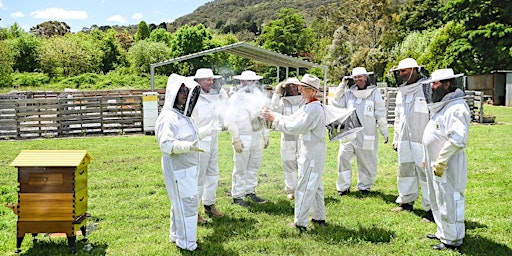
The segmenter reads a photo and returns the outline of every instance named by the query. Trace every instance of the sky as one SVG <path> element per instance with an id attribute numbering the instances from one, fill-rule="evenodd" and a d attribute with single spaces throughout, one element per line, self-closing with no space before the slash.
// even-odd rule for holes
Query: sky
<path id="1" fill-rule="evenodd" d="M 104 25 L 121 25 L 125 26 L 130 25 L 137 25 L 140 21 L 144 20 L 148 25 L 153 23 L 157 25 L 163 22 L 171 22 L 178 18 L 191 13 L 196 9 L 204 4 L 214 0 L 0 0 L 0 28 L 8 27 L 16 23 L 26 31 L 29 31 L 31 27 L 44 22 L 53 20 L 66 22 L 71 28 L 72 32 L 81 31 L 83 27 L 89 28 L 93 25 L 103 26 Z"/>

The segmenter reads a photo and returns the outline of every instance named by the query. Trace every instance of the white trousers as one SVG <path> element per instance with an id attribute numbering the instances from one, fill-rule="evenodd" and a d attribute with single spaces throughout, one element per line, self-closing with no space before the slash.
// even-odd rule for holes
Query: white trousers
<path id="1" fill-rule="evenodd" d="M 254 136 L 248 135 L 239 135 L 244 147 L 241 153 L 234 152 L 234 166 L 232 174 L 232 188 L 231 193 L 233 198 L 241 198 L 250 193 L 255 193 L 255 189 L 258 185 L 257 172 L 260 166 L 263 154 L 262 135 L 254 133 L 256 134 Z"/>
<path id="2" fill-rule="evenodd" d="M 191 168 L 171 171 L 167 171 L 163 167 L 163 174 L 166 187 L 171 202 L 170 219 L 170 240 L 176 243 L 177 246 L 186 250 L 195 250 L 197 247 L 197 225 L 198 203 L 198 191 L 197 187 L 198 181 L 198 169 L 195 167 L 189 167 Z"/>
<path id="3" fill-rule="evenodd" d="M 356 157 L 357 161 L 358 176 L 357 189 L 360 190 L 370 190 L 375 181 L 377 173 L 377 164 L 378 160 L 377 155 L 377 150 L 375 147 L 372 149 L 364 149 L 355 145 L 355 141 L 348 143 L 340 143 L 338 158 L 338 176 L 336 184 L 337 191 L 344 191 L 350 188 L 352 183 L 352 162 Z"/>
<path id="4" fill-rule="evenodd" d="M 280 147 L 281 155 L 281 161 L 283 170 L 285 187 L 285 192 L 288 194 L 293 194 L 297 186 L 298 180 L 298 165 L 297 161 L 299 150 L 300 144 L 298 140 L 298 136 L 292 135 L 288 135 L 282 134 L 281 139 L 281 149 Z"/>
<path id="5" fill-rule="evenodd" d="M 200 154 L 199 159 L 199 170 L 198 191 L 204 205 L 212 205 L 216 203 L 216 195 L 218 184 L 219 177 L 218 156 L 218 136 L 208 136 L 199 141 L 199 147 L 206 151 Z"/>
<path id="6" fill-rule="evenodd" d="M 401 141 L 398 147 L 398 158 L 399 162 L 397 178 L 397 186 L 399 195 L 396 200 L 396 203 L 403 204 L 413 204 L 419 197 L 419 187 L 421 187 L 422 195 L 422 199 L 421 203 L 424 210 L 428 211 L 431 210 L 430 199 L 429 199 L 426 175 L 425 169 L 422 165 L 423 157 L 423 144 L 407 141 Z"/>
<path id="7" fill-rule="evenodd" d="M 295 225 L 306 227 L 309 222 L 308 216 L 310 211 L 314 220 L 326 220 L 324 197 L 324 189 L 322 181 L 323 171 L 323 164 L 317 164 L 314 160 L 301 158 L 299 161 L 299 178 L 298 185 L 295 192 L 295 200 L 294 221 Z"/>

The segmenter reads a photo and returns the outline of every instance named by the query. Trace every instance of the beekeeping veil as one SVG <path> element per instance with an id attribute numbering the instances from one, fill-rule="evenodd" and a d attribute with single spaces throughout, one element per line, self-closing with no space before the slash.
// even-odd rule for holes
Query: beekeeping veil
<path id="1" fill-rule="evenodd" d="M 168 109 L 170 110 L 175 109 L 186 116 L 190 117 L 195 106 L 197 102 L 200 92 L 200 87 L 198 83 L 192 79 L 176 74 L 171 74 L 168 79 L 166 87 L 166 91 L 164 103 L 164 109 Z M 183 110 L 181 110 L 174 108 L 174 104 L 179 91 L 183 84 L 188 89 L 187 100 L 185 106 Z"/>
<path id="2" fill-rule="evenodd" d="M 330 105 L 325 105 L 326 121 L 326 127 L 328 131 L 329 138 L 331 142 L 334 141 L 339 140 L 343 142 L 348 142 L 352 140 L 356 137 L 357 132 L 363 128 L 357 115 L 353 108 L 349 109 L 345 108 L 341 108 Z"/>

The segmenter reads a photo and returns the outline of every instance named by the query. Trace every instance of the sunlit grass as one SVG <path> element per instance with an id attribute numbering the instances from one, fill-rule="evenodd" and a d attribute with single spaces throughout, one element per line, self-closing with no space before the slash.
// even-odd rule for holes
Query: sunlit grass
<path id="1" fill-rule="evenodd" d="M 337 196 L 335 186 L 338 143 L 329 143 L 324 181 L 326 208 L 328 227 L 310 226 L 308 232 L 301 234 L 286 225 L 293 221 L 293 202 L 287 199 L 283 189 L 283 180 L 279 157 L 279 133 L 271 132 L 271 145 L 265 152 L 262 166 L 259 172 L 258 194 L 269 201 L 262 205 L 252 205 L 248 210 L 232 204 L 229 196 L 231 187 L 232 151 L 229 135 L 224 131 L 220 137 L 220 150 L 219 161 L 221 177 L 219 185 L 217 207 L 227 215 L 198 228 L 198 241 L 202 250 L 193 255 L 444 255 L 457 255 L 457 252 L 434 252 L 430 247 L 437 242 L 423 237 L 435 231 L 435 225 L 419 222 L 424 213 L 417 201 L 414 212 L 397 213 L 391 212 L 397 194 L 396 183 L 396 153 L 389 144 L 380 144 L 378 177 L 372 193 L 364 198 L 353 185 L 351 194 L 343 197 Z M 160 153 L 154 136 L 134 135 L 136 136 L 92 137 L 14 141 L 0 141 L 0 203 L 17 202 L 17 177 L 16 168 L 8 166 L 22 149 L 86 149 L 94 158 L 89 167 L 89 211 L 92 216 L 88 221 L 90 227 L 94 224 L 95 230 L 88 235 L 89 241 L 93 248 L 90 252 L 83 251 L 84 242 L 77 242 L 78 255 L 192 255 L 192 253 L 180 252 L 168 241 L 170 204 L 164 185 L 160 167 Z M 510 216 L 512 197 L 512 175 L 510 171 L 512 146 L 510 136 L 512 132 L 512 108 L 485 106 L 486 115 L 496 115 L 497 125 L 472 124 L 467 150 L 469 168 L 468 172 L 466 220 L 466 237 L 460 254 L 471 255 L 512 255 L 512 220 Z M 22 255 L 68 255 L 68 250 L 66 238 L 50 238 L 39 234 L 37 242 L 33 243 L 27 234 L 22 246 Z M 9 208 L 0 206 L 0 255 L 13 255 L 16 243 L 16 217 Z"/>

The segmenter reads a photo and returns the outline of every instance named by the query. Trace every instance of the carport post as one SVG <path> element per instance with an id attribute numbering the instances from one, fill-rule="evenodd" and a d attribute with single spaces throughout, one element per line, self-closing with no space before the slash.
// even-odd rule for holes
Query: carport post
<path id="1" fill-rule="evenodd" d="M 150 75 L 151 83 L 150 81 L 151 85 L 151 91 L 154 92 L 154 69 L 155 69 L 154 65 L 151 64 L 150 67 Z"/>

